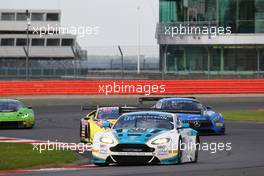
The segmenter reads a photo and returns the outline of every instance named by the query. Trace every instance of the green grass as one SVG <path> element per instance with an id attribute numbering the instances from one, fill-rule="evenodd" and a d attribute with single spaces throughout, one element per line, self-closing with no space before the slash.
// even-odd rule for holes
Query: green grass
<path id="1" fill-rule="evenodd" d="M 264 109 L 260 109 L 258 110 L 236 110 L 224 111 L 220 112 L 224 115 L 225 120 L 236 121 L 245 121 L 260 122 L 264 122 Z"/>
<path id="2" fill-rule="evenodd" d="M 77 160 L 78 160 L 78 154 L 74 152 L 70 151 L 45 151 L 41 153 L 38 152 L 40 151 L 34 150 L 33 152 L 33 145 L 29 144 L 25 144 L 5 143 L 0 143 L 0 170 L 6 170 L 25 169 L 43 167 L 48 167 L 48 166 L 52 167 L 61 166 L 67 164 L 69 164 Z"/>

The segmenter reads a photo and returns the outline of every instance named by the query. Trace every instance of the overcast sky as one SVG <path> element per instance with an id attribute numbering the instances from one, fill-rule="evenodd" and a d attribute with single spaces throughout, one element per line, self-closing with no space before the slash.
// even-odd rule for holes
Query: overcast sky
<path id="1" fill-rule="evenodd" d="M 25 9 L 62 9 L 62 26 L 99 26 L 100 34 L 96 36 L 87 36 L 83 38 L 78 38 L 79 42 L 83 47 L 90 46 L 98 46 L 127 45 L 137 45 L 138 27 L 138 13 L 137 8 L 140 3 L 141 8 L 140 13 L 141 18 L 140 22 L 141 26 L 141 45 L 156 46 L 155 33 L 156 25 L 158 18 L 158 0 L 0 0 L 0 8 Z"/>

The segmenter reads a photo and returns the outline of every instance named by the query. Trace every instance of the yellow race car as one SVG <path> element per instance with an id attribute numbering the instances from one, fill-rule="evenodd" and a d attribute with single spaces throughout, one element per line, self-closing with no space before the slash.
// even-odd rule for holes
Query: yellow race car
<path id="1" fill-rule="evenodd" d="M 121 108 L 117 107 L 101 107 L 94 110 L 92 111 L 85 117 L 80 120 L 80 141 L 84 143 L 92 143 L 95 133 L 104 131 L 108 128 L 103 127 L 103 123 L 105 127 L 107 122 L 108 124 L 109 129 L 116 121 L 119 116 L 121 115 L 119 109 Z M 87 110 L 90 108 L 88 107 L 83 107 L 83 110 Z"/>

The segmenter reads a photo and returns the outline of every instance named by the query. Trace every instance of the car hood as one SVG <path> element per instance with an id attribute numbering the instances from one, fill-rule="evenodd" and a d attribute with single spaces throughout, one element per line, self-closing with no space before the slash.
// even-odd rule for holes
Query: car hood
<path id="1" fill-rule="evenodd" d="M 108 119 L 107 121 L 111 123 L 111 124 L 115 124 L 116 120 L 117 119 Z"/>
<path id="2" fill-rule="evenodd" d="M 178 113 L 177 116 L 181 121 L 188 120 L 208 120 L 209 116 L 208 115 L 198 114 L 190 114 L 182 113 Z"/>
<path id="3" fill-rule="evenodd" d="M 113 132 L 119 144 L 144 144 L 150 139 L 164 132 L 169 131 L 165 129 L 156 128 L 146 129 L 134 128 L 132 129 L 121 129 L 113 130 Z"/>

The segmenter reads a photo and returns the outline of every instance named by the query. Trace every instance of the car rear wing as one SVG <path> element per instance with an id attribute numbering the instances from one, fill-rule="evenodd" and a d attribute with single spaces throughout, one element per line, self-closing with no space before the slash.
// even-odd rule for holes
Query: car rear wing
<path id="1" fill-rule="evenodd" d="M 127 109 L 132 108 L 137 108 L 135 107 L 126 105 L 122 106 L 118 105 L 110 105 L 112 106 L 106 105 L 83 105 L 81 108 L 81 110 L 86 111 L 96 110 L 100 108 L 109 108 L 118 107 L 119 109 L 122 108 L 129 108 Z"/>
<path id="2" fill-rule="evenodd" d="M 130 108 L 124 107 L 120 107 L 120 112 L 121 114 L 133 112 L 148 111 L 166 112 L 171 113 L 178 113 L 193 114 L 200 114 L 203 112 L 200 110 L 179 110 L 165 109 L 149 108 L 144 108 L 138 107 Z"/>
<path id="3" fill-rule="evenodd" d="M 81 110 L 86 111 L 91 110 L 95 110 L 99 108 L 99 105 L 94 106 L 90 105 L 92 106 L 86 105 L 85 105 L 81 107 Z"/>
<path id="4" fill-rule="evenodd" d="M 138 98 L 138 102 L 141 104 L 143 104 L 143 102 L 150 101 L 159 101 L 160 99 L 171 98 L 185 98 L 196 99 L 196 97 L 160 97 L 156 96 L 158 97 L 140 97 Z"/>

